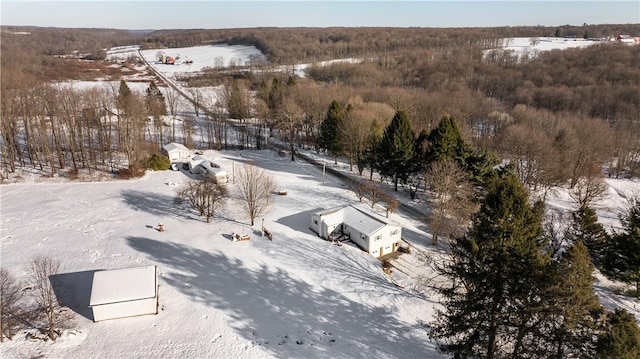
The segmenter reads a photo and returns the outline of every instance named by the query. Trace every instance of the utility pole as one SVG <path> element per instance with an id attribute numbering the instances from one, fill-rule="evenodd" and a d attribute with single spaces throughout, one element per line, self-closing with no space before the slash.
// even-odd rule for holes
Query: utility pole
<path id="1" fill-rule="evenodd" d="M 322 182 L 324 185 L 325 181 L 325 173 L 326 165 L 326 161 L 323 157 L 323 171 Z"/>

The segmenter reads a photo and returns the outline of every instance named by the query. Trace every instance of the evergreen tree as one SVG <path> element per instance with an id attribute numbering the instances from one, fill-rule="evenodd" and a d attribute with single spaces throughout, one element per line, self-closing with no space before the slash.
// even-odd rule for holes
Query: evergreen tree
<path id="1" fill-rule="evenodd" d="M 579 210 L 573 213 L 573 221 L 568 233 L 568 239 L 572 242 L 582 241 L 588 249 L 592 262 L 597 267 L 601 269 L 603 262 L 606 246 L 609 240 L 609 237 L 604 228 L 599 222 L 595 211 L 590 206 L 581 206 Z"/>
<path id="2" fill-rule="evenodd" d="M 621 220 L 624 231 L 621 233 L 616 233 L 611 240 L 611 245 L 607 248 L 605 256 L 604 270 L 606 274 L 616 279 L 635 284 L 636 290 L 636 296 L 640 296 L 640 199 L 635 199 L 627 214 Z"/>
<path id="3" fill-rule="evenodd" d="M 145 102 L 146 107 L 149 114 L 153 115 L 154 117 L 159 116 L 167 115 L 167 111 L 164 96 L 157 86 L 154 81 L 151 81 L 146 91 Z"/>
<path id="4" fill-rule="evenodd" d="M 250 117 L 251 115 L 251 96 L 249 92 L 246 88 L 244 82 L 236 79 L 232 82 L 231 86 L 226 86 L 224 96 L 224 103 L 231 118 L 238 119 L 242 121 Z"/>
<path id="5" fill-rule="evenodd" d="M 129 111 L 132 94 L 130 89 L 124 80 L 121 80 L 120 83 L 118 93 L 116 99 L 117 104 L 117 108 L 122 111 L 126 114 Z"/>
<path id="6" fill-rule="evenodd" d="M 395 115 L 390 124 L 385 129 L 379 148 L 377 155 L 378 159 L 378 168 L 381 175 L 392 177 L 394 181 L 394 190 L 397 191 L 399 180 L 405 181 L 413 168 L 412 162 L 414 154 L 415 136 L 410 123 L 405 113 L 399 110 Z"/>
<path id="7" fill-rule="evenodd" d="M 579 240 L 569 247 L 560 260 L 551 267 L 553 271 L 552 284 L 544 296 L 546 304 L 539 314 L 542 324 L 536 332 L 538 338 L 547 339 L 550 343 L 537 347 L 543 357 L 554 358 L 585 358 L 594 357 L 596 348 L 597 321 L 602 311 L 601 306 L 593 288 L 593 272 L 594 268 L 591 262 L 588 248 Z"/>
<path id="8" fill-rule="evenodd" d="M 474 357 L 497 358 L 507 356 L 518 358 L 525 354 L 532 344 L 525 340 L 533 334 L 532 324 L 536 317 L 536 309 L 540 307 L 540 295 L 548 281 L 549 256 L 544 253 L 545 242 L 542 233 L 542 207 L 540 203 L 533 206 L 529 204 L 527 191 L 513 174 L 507 174 L 492 181 L 479 211 L 474 218 L 472 227 L 466 235 L 453 241 L 451 251 L 451 260 L 440 266 L 439 271 L 448 278 L 450 284 L 438 289 L 444 297 L 445 311 L 439 313 L 430 333 L 431 337 L 440 341 L 439 348 L 442 352 L 453 354 L 455 358 Z"/>
<path id="9" fill-rule="evenodd" d="M 599 336 L 597 350 L 598 358 L 603 359 L 635 359 L 640 358 L 640 329 L 637 324 L 634 316 L 623 309 L 616 309 L 614 313 L 608 313 L 605 331 Z"/>
<path id="10" fill-rule="evenodd" d="M 428 170 L 429 164 L 427 161 L 427 154 L 429 150 L 429 134 L 426 130 L 422 130 L 418 135 L 415 142 L 414 149 L 414 160 L 412 161 L 414 165 L 414 173 L 423 173 Z"/>
<path id="11" fill-rule="evenodd" d="M 427 162 L 432 163 L 447 159 L 452 159 L 459 163 L 462 167 L 466 167 L 465 159 L 472 151 L 469 145 L 465 143 L 459 130 L 456 122 L 454 118 L 450 116 L 444 116 L 436 127 L 430 132 L 428 137 L 429 147 L 428 151 L 426 152 Z"/>
<path id="12" fill-rule="evenodd" d="M 337 157 L 342 151 L 342 142 L 340 138 L 339 128 L 342 121 L 344 121 L 345 111 L 340 103 L 335 100 L 333 100 L 323 121 L 320 126 L 320 135 L 318 141 L 319 148 L 325 149 L 334 156 L 334 161 L 337 165 Z"/>
<path id="13" fill-rule="evenodd" d="M 428 145 L 428 149 L 425 154 L 425 163 L 429 165 L 436 162 L 447 159 L 455 160 L 470 176 L 473 181 L 477 183 L 485 183 L 494 173 L 493 168 L 498 162 L 497 158 L 492 153 L 481 153 L 474 150 L 469 144 L 465 142 L 454 118 L 450 116 L 444 116 L 441 120 L 437 127 L 430 132 L 427 139 Z"/>
<path id="14" fill-rule="evenodd" d="M 373 120 L 370 126 L 368 134 L 365 139 L 362 153 L 362 157 L 357 159 L 358 163 L 358 166 L 369 167 L 370 171 L 369 179 L 373 181 L 373 173 L 376 167 L 377 161 L 377 155 L 383 133 L 383 129 L 381 125 L 375 120 Z"/>

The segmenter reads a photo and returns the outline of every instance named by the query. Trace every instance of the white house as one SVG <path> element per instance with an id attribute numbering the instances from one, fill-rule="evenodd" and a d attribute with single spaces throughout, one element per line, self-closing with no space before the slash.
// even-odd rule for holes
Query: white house
<path id="1" fill-rule="evenodd" d="M 312 214 L 311 217 L 310 229 L 322 238 L 326 239 L 335 238 L 342 235 L 346 235 L 352 241 L 365 251 L 377 258 L 396 251 L 401 241 L 401 237 L 402 227 L 389 219 L 374 212 L 367 206 L 361 203 L 357 203 L 320 211 Z"/>
<path id="2" fill-rule="evenodd" d="M 229 182 L 229 177 L 228 172 L 216 166 L 212 162 L 206 161 L 199 165 L 204 169 L 205 173 L 213 177 L 214 181 L 218 184 L 224 184 Z"/>
<path id="3" fill-rule="evenodd" d="M 199 155 L 195 155 L 188 160 L 189 171 L 194 174 L 206 174 L 211 175 L 214 179 L 216 183 L 220 184 L 229 183 L 229 176 L 227 172 L 215 163 L 204 157 Z"/>
<path id="4" fill-rule="evenodd" d="M 172 142 L 167 144 L 163 146 L 163 152 L 168 156 L 171 161 L 181 160 L 185 160 L 189 158 L 190 154 L 190 150 L 186 147 L 184 145 Z"/>
<path id="5" fill-rule="evenodd" d="M 94 322 L 112 319 L 151 314 L 157 314 L 158 302 L 158 287 L 156 265 L 137 267 L 123 269 L 98 271 L 94 273 L 89 306 L 92 308 Z"/>
<path id="6" fill-rule="evenodd" d="M 200 174 L 204 172 L 204 168 L 200 165 L 208 161 L 206 158 L 200 155 L 196 155 L 188 159 L 188 163 L 189 171 L 194 174 Z"/>

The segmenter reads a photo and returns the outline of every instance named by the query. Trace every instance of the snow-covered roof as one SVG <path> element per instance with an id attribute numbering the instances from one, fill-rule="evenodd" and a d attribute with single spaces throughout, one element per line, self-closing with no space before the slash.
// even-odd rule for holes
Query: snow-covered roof
<path id="1" fill-rule="evenodd" d="M 150 298 L 156 296 L 156 265 L 137 267 L 113 270 L 98 271 L 94 273 L 90 301 L 89 305 L 92 306 Z"/>
<path id="2" fill-rule="evenodd" d="M 191 157 L 189 160 L 190 168 L 194 168 L 197 166 L 209 161 L 209 160 L 199 155 L 198 155 Z"/>
<path id="3" fill-rule="evenodd" d="M 319 211 L 319 212 L 314 213 L 320 217 L 332 214 L 341 215 L 343 223 L 355 229 L 359 232 L 366 235 L 370 235 L 387 225 L 399 226 L 399 225 L 387 218 L 376 213 L 363 203 L 356 203 Z"/>
<path id="4" fill-rule="evenodd" d="M 171 142 L 163 146 L 163 149 L 168 152 L 175 151 L 173 150 L 178 150 L 189 151 L 189 149 L 183 145 L 178 143 Z"/>

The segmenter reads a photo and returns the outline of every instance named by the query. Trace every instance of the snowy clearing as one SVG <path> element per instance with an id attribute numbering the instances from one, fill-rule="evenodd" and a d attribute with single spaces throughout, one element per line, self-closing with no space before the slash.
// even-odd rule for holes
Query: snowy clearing
<path id="1" fill-rule="evenodd" d="M 337 246 L 320 239 L 309 228 L 309 213 L 355 201 L 355 195 L 338 180 L 328 175 L 323 184 L 322 169 L 283 157 L 272 151 L 205 151 L 206 155 L 231 173 L 248 161 L 268 171 L 288 195 L 273 197 L 273 209 L 251 227 L 233 195 L 234 183 L 229 184 L 232 195 L 222 214 L 208 223 L 184 206 L 174 204 L 175 192 L 191 175 L 184 171 L 148 172 L 143 178 L 131 181 L 67 182 L 61 178 L 47 179 L 36 174 L 24 173 L 21 182 L 1 186 L 0 236 L 3 265 L 21 280 L 28 280 L 28 263 L 34 255 L 45 254 L 63 262 L 60 278 L 74 289 L 74 301 L 68 304 L 74 318 L 68 329 L 55 343 L 26 339 L 27 332 L 18 333 L 14 340 L 0 344 L 0 357 L 90 358 L 153 357 L 208 358 L 441 358 L 423 326 L 440 306 L 438 297 L 426 286 L 435 276 L 429 264 L 443 256 L 443 247 L 430 247 L 430 233 L 420 221 L 400 213 L 390 216 L 404 226 L 403 236 L 416 250 L 399 256 L 389 277 L 383 273 L 381 262 L 352 245 Z M 160 275 L 160 314 L 94 323 L 88 305 L 94 271 L 132 267 L 157 264 Z M 610 190 L 595 208 L 607 230 L 619 228 L 618 216 L 625 211 L 627 198 L 640 194 L 640 181 L 607 179 Z M 152 65 L 167 75 L 200 70 L 212 64 L 215 56 L 225 56 L 225 64 L 238 53 L 213 54 L 212 46 L 185 49 L 168 49 L 194 61 L 191 65 Z M 611 289 L 619 285 L 597 275 L 596 290 L 606 308 L 624 307 L 640 318 L 638 301 L 612 294 Z M 547 195 L 548 206 L 566 213 L 574 207 L 565 189 L 558 189 Z M 117 82 L 73 82 L 77 87 L 106 86 L 117 89 Z M 149 82 L 127 82 L 132 90 L 145 91 Z M 263 218 L 265 227 L 273 233 L 273 242 L 259 235 Z M 248 234 L 251 241 L 232 242 L 231 233 Z M 157 50 L 149 50 L 143 54 L 153 64 Z M 348 173 L 348 164 L 329 165 Z M 406 193 L 394 194 L 405 203 L 410 202 Z M 202 90 L 214 98 L 214 87 Z M 164 232 L 155 230 L 160 222 L 164 224 Z"/>
<path id="2" fill-rule="evenodd" d="M 350 245 L 339 247 L 319 238 L 309 230 L 309 212 L 355 200 L 355 196 L 330 176 L 322 185 L 322 171 L 308 164 L 293 162 L 270 151 L 205 153 L 230 170 L 248 160 L 269 171 L 280 185 L 287 188 L 287 196 L 274 196 L 273 210 L 264 217 L 264 224 L 273 234 L 273 242 L 259 235 L 262 217 L 251 228 L 235 200 L 229 201 L 223 214 L 208 224 L 185 208 L 174 206 L 175 188 L 187 180 L 187 173 L 180 171 L 149 172 L 140 180 L 91 183 L 27 183 L 2 186 L 2 233 L 3 267 L 10 268 L 17 277 L 27 280 L 28 261 L 36 254 L 45 254 L 63 261 L 63 277 L 76 291 L 75 302 L 68 306 L 75 312 L 71 330 L 54 343 L 25 340 L 23 334 L 1 346 L 0 356 L 91 357 L 97 353 L 106 358 L 139 356 L 144 357 L 242 357 L 255 358 L 278 357 L 377 358 L 439 357 L 420 323 L 429 321 L 437 304 L 411 290 L 397 287 L 383 272 L 380 261 Z M 154 264 L 159 267 L 161 312 L 155 315 L 93 323 L 87 305 L 92 271 Z M 424 235 L 409 219 L 394 215 L 412 233 Z M 250 234 L 251 241 L 232 242 L 231 232 Z M 165 232 L 155 230 L 159 222 L 164 224 Z"/>

